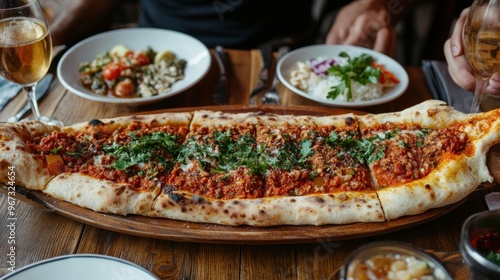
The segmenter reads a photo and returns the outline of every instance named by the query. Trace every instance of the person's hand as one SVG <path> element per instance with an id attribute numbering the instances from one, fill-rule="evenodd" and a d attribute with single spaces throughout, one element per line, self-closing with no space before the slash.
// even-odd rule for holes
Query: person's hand
<path id="1" fill-rule="evenodd" d="M 385 6 L 384 1 L 376 0 L 358 0 L 347 5 L 339 11 L 335 21 L 326 38 L 326 44 L 343 44 L 360 46 L 368 48 L 393 56 L 396 42 L 396 33 L 394 29 L 390 24 L 390 17 Z"/>
<path id="2" fill-rule="evenodd" d="M 462 34 L 465 21 L 469 8 L 463 10 L 458 20 L 457 21 L 451 36 L 444 44 L 444 52 L 446 60 L 448 64 L 448 70 L 450 75 L 454 82 L 462 88 L 468 91 L 474 92 L 474 89 L 476 81 L 473 71 L 465 57 L 462 41 Z M 500 72 L 496 72 L 491 77 L 485 91 L 486 94 L 492 95 L 500 97 Z"/>

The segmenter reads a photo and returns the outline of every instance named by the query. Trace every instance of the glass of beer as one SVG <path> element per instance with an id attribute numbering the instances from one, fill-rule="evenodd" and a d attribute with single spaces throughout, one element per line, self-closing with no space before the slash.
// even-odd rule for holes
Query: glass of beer
<path id="1" fill-rule="evenodd" d="M 40 81 L 47 72 L 51 63 L 52 53 L 52 43 L 47 23 L 42 8 L 37 0 L 0 0 L 0 75 L 6 79 L 22 86 L 27 95 L 35 119 L 47 124 L 62 125 L 61 121 L 45 116 L 40 116 L 35 93 L 36 83 Z"/>
<path id="2" fill-rule="evenodd" d="M 463 34 L 463 43 L 465 56 L 474 72 L 476 79 L 474 98 L 471 109 L 471 113 L 478 112 L 485 89 L 492 74 L 500 70 L 500 0 L 475 0 L 471 6 L 464 25 Z"/>

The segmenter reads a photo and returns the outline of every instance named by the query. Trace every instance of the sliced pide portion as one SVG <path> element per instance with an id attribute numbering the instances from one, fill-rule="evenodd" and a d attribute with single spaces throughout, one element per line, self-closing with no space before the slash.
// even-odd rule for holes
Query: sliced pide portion
<path id="1" fill-rule="evenodd" d="M 59 127 L 46 125 L 39 122 L 31 121 L 29 122 L 21 122 L 16 124 L 4 123 L 0 123 L 0 182 L 7 183 L 12 187 L 19 185 L 31 190 L 40 190 L 44 189 L 46 185 L 53 177 L 46 168 L 44 160 L 32 152 L 27 144 L 31 139 L 41 137 L 46 134 L 53 132 L 57 132 L 60 128 Z"/>
<path id="2" fill-rule="evenodd" d="M 259 162 L 255 138 L 255 119 L 252 114 L 230 114 L 219 112 L 199 111 L 194 114 L 189 133 L 177 158 L 177 162 L 172 173 L 167 182 L 168 187 L 178 191 L 201 195 L 208 198 L 225 199 L 263 197 L 263 184 L 258 172 Z"/>
<path id="3" fill-rule="evenodd" d="M 118 214 L 137 214 L 148 215 L 152 206 L 152 202 L 159 192 L 162 186 L 163 178 L 169 176 L 188 130 L 191 114 L 164 114 L 160 116 L 136 117 L 129 117 L 104 120 L 93 120 L 87 123 L 64 128 L 42 136 L 33 138 L 26 143 L 28 147 L 45 165 L 50 174 L 56 177 L 48 183 L 46 188 L 43 192 L 53 197 L 73 203 L 93 210 Z"/>
<path id="4" fill-rule="evenodd" d="M 292 220 L 283 222 L 289 223 L 322 224 L 334 224 L 360 222 L 383 221 L 384 216 L 373 186 L 368 168 L 358 159 L 356 154 L 349 153 L 345 146 L 358 141 L 358 126 L 353 114 L 323 117 L 266 115 L 261 118 L 257 130 L 257 141 L 269 162 L 267 171 L 265 175 L 265 194 L 270 200 L 281 197 L 291 197 L 294 201 L 294 213 L 301 213 Z M 308 201 L 316 201 L 317 205 L 313 208 Z M 286 213 L 288 205 L 282 205 L 282 211 Z"/>
<path id="5" fill-rule="evenodd" d="M 257 141 L 264 155 L 268 158 L 268 162 L 265 180 L 266 196 L 298 196 L 319 193 L 336 193 L 340 191 L 359 191 L 374 190 L 368 168 L 359 161 L 355 154 L 351 154 L 344 147 L 347 141 L 355 142 L 358 138 L 358 126 L 354 115 L 347 115 L 328 117 L 267 115 L 262 117 L 257 130 Z M 338 139 L 345 139 L 344 143 Z"/>
<path id="6" fill-rule="evenodd" d="M 490 146 L 499 141 L 498 121 L 492 116 L 479 119 L 473 115 L 466 115 L 452 109 L 439 101 L 429 101 L 397 113 L 358 116 L 358 120 L 362 138 L 373 146 L 374 157 L 370 159 L 369 165 L 377 187 L 377 192 L 387 219 L 394 219 L 402 216 L 418 214 L 432 208 L 445 206 L 459 201 L 464 198 L 476 188 L 479 183 L 492 180 L 486 165 L 486 153 Z M 493 138 L 486 141 L 479 138 Z"/>
<path id="7" fill-rule="evenodd" d="M 264 193 L 263 181 L 258 170 L 262 170 L 255 139 L 255 114 L 235 114 L 207 111 L 195 111 L 190 127 L 190 131 L 177 158 L 177 162 L 169 178 L 165 181 L 165 185 L 155 202 L 153 212 L 153 216 L 204 222 L 211 222 L 206 219 L 220 219 L 222 224 L 225 214 L 218 208 L 214 208 L 207 205 L 207 201 L 213 200 L 218 202 L 243 199 L 253 199 L 263 197 Z"/>

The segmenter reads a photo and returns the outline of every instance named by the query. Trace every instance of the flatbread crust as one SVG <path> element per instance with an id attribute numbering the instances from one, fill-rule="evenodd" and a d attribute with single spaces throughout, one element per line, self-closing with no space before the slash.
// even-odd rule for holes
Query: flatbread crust
<path id="1" fill-rule="evenodd" d="M 474 115 L 466 115 L 454 110 L 440 101 L 430 100 L 400 112 L 375 115 L 371 114 L 360 116 L 349 114 L 338 116 L 315 117 L 307 116 L 289 116 L 266 114 L 260 112 L 235 114 L 202 110 L 193 112 L 122 117 L 91 121 L 61 128 L 34 122 L 15 124 L 0 124 L 0 182 L 8 182 L 8 166 L 16 166 L 16 184 L 95 211 L 125 215 L 133 214 L 189 221 L 235 225 L 272 226 L 285 224 L 304 225 L 344 224 L 358 222 L 378 222 L 421 213 L 429 209 L 454 203 L 464 198 L 481 183 L 493 181 L 486 164 L 486 154 L 491 146 L 500 142 L 500 110 Z M 267 142 L 265 133 L 258 136 L 258 126 L 271 126 L 277 129 L 286 126 L 303 127 L 306 132 L 308 127 L 332 127 L 362 132 L 367 128 L 386 123 L 402 124 L 412 127 L 439 128 L 454 126 L 468 136 L 469 150 L 459 155 L 444 155 L 439 165 L 423 178 L 402 184 L 388 187 L 377 186 L 374 178 L 375 190 L 353 191 L 341 190 L 326 194 L 272 196 L 252 199 L 239 198 L 229 199 L 216 199 L 173 189 L 170 185 L 160 184 L 154 188 L 146 190 L 137 189 L 125 183 L 117 183 L 77 173 L 63 173 L 56 176 L 50 175 L 43 161 L 29 152 L 25 140 L 55 131 L 68 132 L 92 131 L 110 135 L 129 126 L 133 122 L 144 123 L 152 127 L 175 125 L 189 128 L 192 134 L 198 129 L 216 129 L 222 126 L 232 126 L 243 124 L 255 126 L 255 136 Z"/>
<path id="2" fill-rule="evenodd" d="M 122 215 L 134 214 L 146 216 L 150 216 L 153 202 L 160 190 L 158 188 L 152 191 L 141 191 L 134 188 L 127 184 L 119 183 L 115 183 L 111 181 L 97 179 L 89 176 L 76 173 L 63 173 L 58 175 L 49 182 L 43 192 L 49 196 L 75 204 L 85 208 L 100 212 Z"/>
<path id="3" fill-rule="evenodd" d="M 48 195 L 95 211 L 123 215 L 133 214 L 149 216 L 155 199 L 158 195 L 160 191 L 160 186 L 151 190 L 138 190 L 125 183 L 117 183 L 107 180 L 97 179 L 87 175 L 76 173 L 63 173 L 58 175 L 49 182 L 43 192 Z M 190 112 L 185 113 L 171 113 L 118 117 L 92 121 L 77 124 L 60 129 L 66 132 L 76 132 L 94 130 L 108 134 L 112 134 L 128 126 L 134 122 L 138 122 L 142 124 L 146 124 L 152 127 L 173 126 L 188 127 L 192 116 Z"/>
<path id="4" fill-rule="evenodd" d="M 60 129 L 58 127 L 47 125 L 39 122 L 31 121 L 29 122 L 23 122 L 15 124 L 6 124 L 0 125 L 0 182 L 9 182 L 9 167 L 14 167 L 15 175 L 15 183 L 28 189 L 35 190 L 43 190 L 47 183 L 53 178 L 45 167 L 43 161 L 38 158 L 29 152 L 24 140 Z"/>
<path id="5" fill-rule="evenodd" d="M 67 132 L 76 132 L 91 129 L 98 129 L 103 132 L 110 134 L 126 127 L 134 122 L 138 122 L 149 125 L 152 127 L 157 127 L 169 125 L 174 126 L 181 126 L 188 127 L 191 121 L 192 116 L 192 112 L 180 112 L 178 113 L 167 113 L 144 115 L 123 116 L 119 117 L 102 119 L 96 119 L 86 122 L 74 124 L 70 126 L 62 127 L 61 130 Z"/>
<path id="6" fill-rule="evenodd" d="M 441 101 L 431 100 L 397 113 L 358 116 L 360 127 L 367 127 L 385 123 L 406 124 L 414 124 L 428 128 L 442 128 L 457 125 L 460 130 L 468 135 L 470 146 L 475 148 L 471 153 L 465 152 L 459 155 L 445 155 L 439 166 L 433 168 L 432 172 L 423 178 L 409 183 L 379 189 L 377 193 L 382 205 L 386 219 L 391 220 L 404 216 L 420 214 L 429 209 L 441 207 L 458 202 L 475 190 L 480 183 L 487 182 L 492 182 L 493 178 L 490 173 L 486 164 L 486 156 L 490 147 L 500 141 L 500 110 L 491 111 L 486 113 L 475 115 L 467 115 L 453 109 Z"/>
<path id="7" fill-rule="evenodd" d="M 345 224 L 357 222 L 384 222 L 384 216 L 375 192 L 341 192 L 337 194 L 323 194 L 292 197 L 272 197 L 253 199 L 236 199 L 232 200 L 208 199 L 196 195 L 181 193 L 166 193 L 158 197 L 153 207 L 152 216 L 196 222 L 211 223 L 230 225 L 274 226 L 286 224 L 291 225 L 313 225 L 336 224 Z"/>

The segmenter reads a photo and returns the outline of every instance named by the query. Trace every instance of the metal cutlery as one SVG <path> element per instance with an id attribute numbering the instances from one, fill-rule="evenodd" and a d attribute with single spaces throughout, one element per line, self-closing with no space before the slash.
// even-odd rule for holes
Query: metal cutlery
<path id="1" fill-rule="evenodd" d="M 37 101 L 41 99 L 48 91 L 50 87 L 53 78 L 53 74 L 49 73 L 48 72 L 37 85 L 35 90 L 35 94 Z M 8 122 L 15 123 L 22 119 L 25 114 L 31 109 L 29 101 L 27 101 L 23 107 L 12 117 L 7 120 Z"/>
<path id="2" fill-rule="evenodd" d="M 215 46 L 215 58 L 219 66 L 220 72 L 220 76 L 215 89 L 213 97 L 217 105 L 224 105 L 228 104 L 228 81 L 226 73 L 228 64 L 227 61 L 228 59 L 224 49 L 222 46 Z"/>
<path id="3" fill-rule="evenodd" d="M 255 104 L 256 102 L 254 97 L 261 93 L 266 89 L 269 77 L 269 64 L 271 57 L 272 52 L 270 47 L 268 46 L 264 46 L 260 48 L 260 50 L 262 63 L 262 67 L 259 74 L 258 81 L 256 86 L 252 91 L 250 95 L 250 102 L 251 104 Z"/>
<path id="4" fill-rule="evenodd" d="M 271 88 L 268 92 L 266 92 L 262 98 L 262 103 L 268 105 L 276 105 L 280 104 L 280 96 L 278 92 L 277 91 L 276 87 L 278 83 L 278 77 L 277 73 L 278 69 L 276 69 Z M 278 61 L 289 51 L 289 47 L 287 46 L 283 46 L 279 48 L 278 53 Z"/>

